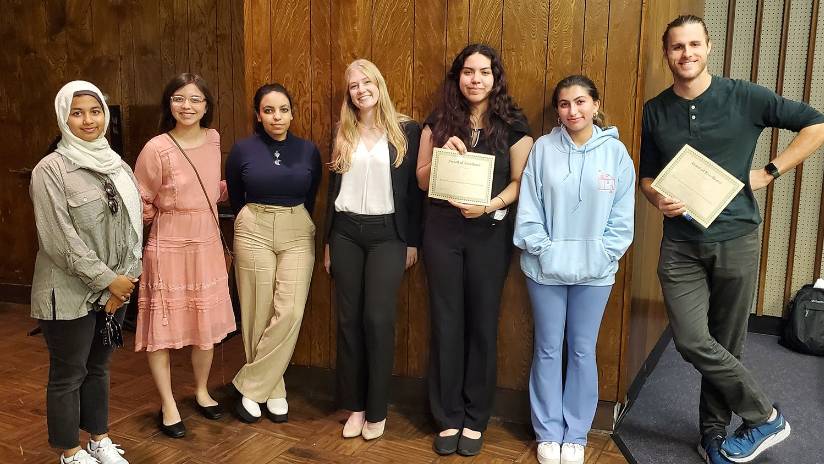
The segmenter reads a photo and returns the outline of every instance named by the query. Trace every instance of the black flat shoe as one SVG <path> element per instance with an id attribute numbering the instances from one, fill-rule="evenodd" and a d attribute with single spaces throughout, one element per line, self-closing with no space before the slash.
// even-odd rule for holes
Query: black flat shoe
<path id="1" fill-rule="evenodd" d="M 160 430 L 166 435 L 171 438 L 182 438 L 185 436 L 186 430 L 185 426 L 182 420 L 174 424 L 168 425 L 163 424 L 163 414 L 161 410 L 158 415 L 158 425 Z"/>
<path id="2" fill-rule="evenodd" d="M 464 456 L 474 456 L 479 454 L 482 448 L 483 444 L 483 436 L 476 439 L 469 438 L 460 433 L 460 437 L 458 442 L 457 451 L 458 454 Z"/>
<path id="3" fill-rule="evenodd" d="M 212 406 L 203 406 L 195 401 L 197 411 L 206 418 L 212 420 L 218 420 L 222 418 L 224 414 L 224 408 L 219 404 Z"/>
<path id="4" fill-rule="evenodd" d="M 262 408 L 268 419 L 274 423 L 284 423 L 288 422 L 288 413 L 284 414 L 275 414 L 269 411 L 268 407 L 264 407 Z"/>
<path id="5" fill-rule="evenodd" d="M 460 437 L 460 430 L 456 434 L 448 436 L 444 436 L 436 435 L 433 445 L 435 452 L 440 455 L 449 455 L 455 453 L 457 450 Z"/>
<path id="6" fill-rule="evenodd" d="M 249 424 L 258 422 L 260 419 L 260 417 L 256 417 L 249 413 L 247 409 L 243 406 L 242 401 L 242 397 L 238 398 L 235 404 L 235 412 L 241 421 Z"/>

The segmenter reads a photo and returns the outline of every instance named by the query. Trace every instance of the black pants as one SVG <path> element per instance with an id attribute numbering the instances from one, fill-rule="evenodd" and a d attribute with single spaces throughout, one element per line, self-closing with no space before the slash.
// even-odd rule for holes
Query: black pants
<path id="1" fill-rule="evenodd" d="M 430 294 L 431 340 L 429 375 L 429 397 L 432 414 L 440 430 L 466 427 L 478 431 L 485 431 L 491 412 L 496 384 L 496 346 L 500 300 L 511 256 L 511 229 L 508 221 L 496 223 L 487 215 L 474 219 L 464 219 L 455 208 L 449 205 L 431 204 L 425 225 L 423 249 Z"/>
<path id="2" fill-rule="evenodd" d="M 336 213 L 335 219 L 329 242 L 332 276 L 335 282 L 338 311 L 337 360 L 337 389 L 340 406 L 351 411 L 365 411 L 368 422 L 379 422 L 386 418 L 390 382 L 394 358 L 394 336 L 398 290 L 405 270 L 406 244 L 399 239 L 393 215 L 368 216 L 345 213 Z"/>
<path id="3" fill-rule="evenodd" d="M 105 320 L 105 315 L 101 310 L 73 320 L 40 320 L 39 324 L 48 347 L 50 360 L 47 394 L 47 417 L 49 444 L 55 448 L 70 449 L 79 445 L 79 428 L 97 436 L 108 432 L 109 393 L 109 362 L 113 348 L 104 346 L 100 332 Z M 122 323 L 125 313 L 125 307 L 115 313 L 116 319 Z"/>
<path id="4" fill-rule="evenodd" d="M 702 375 L 699 410 L 700 429 L 703 436 L 725 435 L 733 412 L 741 417 L 747 425 L 757 425 L 767 420 L 772 410 L 772 404 L 752 375 L 742 364 L 740 359 L 744 345 L 749 315 L 755 295 L 760 247 L 758 230 L 747 235 L 726 241 L 709 243 L 675 242 L 666 238 L 662 241 L 658 272 L 676 347 L 686 361 L 690 362 Z"/>

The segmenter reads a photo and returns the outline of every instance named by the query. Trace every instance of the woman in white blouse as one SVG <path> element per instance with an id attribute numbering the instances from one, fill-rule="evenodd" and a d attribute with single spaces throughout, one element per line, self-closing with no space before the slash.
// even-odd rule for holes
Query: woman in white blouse
<path id="1" fill-rule="evenodd" d="M 405 269 L 415 264 L 421 237 L 421 211 L 423 192 L 418 188 L 415 175 L 420 129 L 418 124 L 395 110 L 382 75 L 373 63 L 361 58 L 350 64 L 345 73 L 347 87 L 333 148 L 325 227 L 325 267 L 335 280 L 338 312 L 337 361 L 337 388 L 341 407 L 352 412 L 343 429 L 344 438 L 362 436 L 368 440 L 380 437 L 385 429 L 389 386 L 393 363 L 395 315 L 398 289 Z"/>

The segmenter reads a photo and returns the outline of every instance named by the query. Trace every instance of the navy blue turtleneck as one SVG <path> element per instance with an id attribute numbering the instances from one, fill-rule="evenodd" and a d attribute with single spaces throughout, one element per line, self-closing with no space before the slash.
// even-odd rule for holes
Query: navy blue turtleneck
<path id="1" fill-rule="evenodd" d="M 236 142 L 232 148 L 226 163 L 226 178 L 230 202 L 235 216 L 248 203 L 283 206 L 295 206 L 303 203 L 308 212 L 312 213 L 322 173 L 320 154 L 316 146 L 310 141 L 297 137 L 288 131 L 286 140 L 276 141 L 264 133 L 257 132 L 251 136 Z"/>

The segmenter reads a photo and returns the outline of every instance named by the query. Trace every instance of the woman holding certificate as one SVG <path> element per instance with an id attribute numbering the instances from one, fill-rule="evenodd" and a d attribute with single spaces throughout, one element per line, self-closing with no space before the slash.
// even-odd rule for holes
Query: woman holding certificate
<path id="1" fill-rule="evenodd" d="M 511 254 L 511 231 L 507 208 L 518 198 L 520 178 L 532 143 L 526 119 L 508 93 L 504 71 L 498 52 L 487 45 L 471 44 L 464 48 L 455 58 L 442 84 L 440 97 L 422 132 L 417 171 L 418 185 L 428 190 L 434 146 L 461 152 L 483 153 L 494 156 L 494 167 L 488 206 L 481 206 L 431 199 L 426 220 L 424 242 L 425 265 L 429 283 L 432 332 L 429 380 L 429 392 L 431 411 L 439 429 L 434 444 L 435 451 L 443 456 L 455 452 L 469 456 L 478 454 L 482 446 L 482 434 L 489 420 L 496 384 L 496 342 L 499 305 Z"/>
<path id="2" fill-rule="evenodd" d="M 537 450 L 539 462 L 545 464 L 582 464 L 587 435 L 591 427 L 598 399 L 598 375 L 595 352 L 600 324 L 618 267 L 618 261 L 632 242 L 633 230 L 635 173 L 632 160 L 618 137 L 617 128 L 604 126 L 597 88 L 589 78 L 576 75 L 562 79 L 553 91 L 552 104 L 559 116 L 560 125 L 536 141 L 523 174 L 514 237 L 514 244 L 522 249 L 521 262 L 534 313 L 534 355 L 529 384 L 533 426 L 539 443 Z M 565 335 L 569 355 L 565 383 L 562 383 L 562 352 Z"/>
<path id="3" fill-rule="evenodd" d="M 352 411 L 342 431 L 345 438 L 361 436 L 368 441 L 383 435 L 386 420 L 389 385 L 394 359 L 394 331 L 397 296 L 404 271 L 416 262 L 421 233 L 420 219 L 423 193 L 416 184 L 415 170 L 420 132 L 419 125 L 395 110 L 382 75 L 374 64 L 364 59 L 357 59 L 345 71 L 346 88 L 332 154 L 325 229 L 326 244 L 324 265 L 335 281 L 338 312 L 337 363 L 337 389 L 342 408 Z"/>

